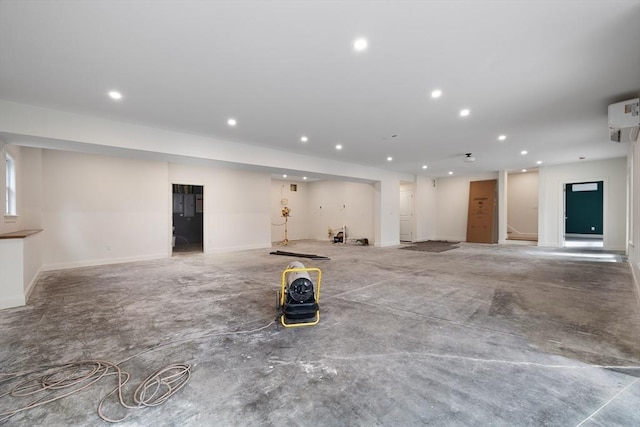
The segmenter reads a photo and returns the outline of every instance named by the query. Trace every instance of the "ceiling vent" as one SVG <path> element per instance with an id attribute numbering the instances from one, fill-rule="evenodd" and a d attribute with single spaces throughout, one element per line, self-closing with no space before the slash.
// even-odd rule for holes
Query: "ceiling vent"
<path id="1" fill-rule="evenodd" d="M 637 140 L 640 127 L 640 107 L 639 98 L 634 99 L 609 105 L 608 108 L 608 121 L 610 140 L 614 142 L 632 142 Z"/>

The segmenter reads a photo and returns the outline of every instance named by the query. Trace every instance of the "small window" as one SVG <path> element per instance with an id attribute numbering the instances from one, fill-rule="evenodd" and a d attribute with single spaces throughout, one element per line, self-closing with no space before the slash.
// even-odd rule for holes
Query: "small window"
<path id="1" fill-rule="evenodd" d="M 595 183 L 589 183 L 573 184 L 572 187 L 572 192 L 593 191 L 598 191 L 598 184 L 597 182 Z"/>
<path id="2" fill-rule="evenodd" d="M 16 202 L 16 175 L 15 162 L 13 158 L 7 153 L 5 157 L 6 163 L 6 194 L 5 215 L 9 216 L 13 216 L 17 215 Z"/>
<path id="3" fill-rule="evenodd" d="M 297 190 L 297 184 L 290 184 L 290 191 L 292 192 L 296 192 Z"/>

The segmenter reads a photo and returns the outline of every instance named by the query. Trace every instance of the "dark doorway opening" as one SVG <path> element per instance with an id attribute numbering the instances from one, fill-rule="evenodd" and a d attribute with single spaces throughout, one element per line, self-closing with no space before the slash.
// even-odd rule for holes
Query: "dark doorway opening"
<path id="1" fill-rule="evenodd" d="M 179 184 L 173 184 L 172 188 L 173 198 L 173 235 L 172 239 L 173 253 L 198 252 L 203 252 L 203 231 L 204 197 L 203 186 Z"/>
<path id="2" fill-rule="evenodd" d="M 603 247 L 603 181 L 593 181 L 591 182 L 570 183 L 565 185 L 565 232 L 564 234 L 565 246 Z"/>

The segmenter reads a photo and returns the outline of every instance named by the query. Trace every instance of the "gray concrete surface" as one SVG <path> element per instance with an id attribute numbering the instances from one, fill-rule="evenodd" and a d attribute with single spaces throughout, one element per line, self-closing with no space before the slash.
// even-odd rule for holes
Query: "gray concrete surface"
<path id="1" fill-rule="evenodd" d="M 128 397 L 141 379 L 170 362 L 192 363 L 191 382 L 161 406 L 133 411 L 122 426 L 270 426 L 397 426 L 420 425 L 453 426 L 640 426 L 640 310 L 628 263 L 603 262 L 602 252 L 589 252 L 591 259 L 565 251 L 533 247 L 464 244 L 443 254 L 312 242 L 294 242 L 282 250 L 330 256 L 330 261 L 301 260 L 308 266 L 321 267 L 324 277 L 320 297 L 321 319 L 318 326 L 286 330 L 273 322 L 277 314 L 275 303 L 281 272 L 293 258 L 269 255 L 269 249 L 218 255 L 180 255 L 164 260 L 43 273 L 27 307 L 0 311 L 0 371 L 6 373 L 82 359 L 106 359 L 120 364 L 134 377 L 124 388 Z M 3 424 L 24 426 L 108 425 L 96 416 L 97 401 L 115 384 L 112 376 L 79 393 L 53 403 L 15 415 Z M 10 410 L 21 401 L 7 396 L 0 398 L 0 412 Z M 111 416 L 124 413 L 108 404 Z M 0 381 L 0 393 L 10 385 Z"/>

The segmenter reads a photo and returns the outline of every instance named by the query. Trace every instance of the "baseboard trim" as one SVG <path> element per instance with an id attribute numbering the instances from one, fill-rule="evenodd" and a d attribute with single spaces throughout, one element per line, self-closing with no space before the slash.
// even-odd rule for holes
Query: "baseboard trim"
<path id="1" fill-rule="evenodd" d="M 28 302 L 30 296 L 32 292 L 35 288 L 39 278 L 42 272 L 42 267 L 38 269 L 38 270 L 25 290 L 24 295 L 25 304 L 27 302 Z"/>
<path id="2" fill-rule="evenodd" d="M 108 259 L 87 260 L 68 263 L 47 264 L 42 267 L 42 271 L 51 271 L 87 267 L 105 265 L 117 264 L 152 260 L 168 258 L 170 254 L 166 253 L 157 253 L 159 254 L 154 254 L 139 256 L 114 258 Z"/>
<path id="3" fill-rule="evenodd" d="M 210 254 L 225 253 L 242 251 L 247 250 L 267 249 L 272 248 L 272 243 L 270 242 L 267 244 L 243 245 L 237 246 L 232 246 L 217 248 L 211 249 L 213 250 L 209 250 L 204 254 Z"/>
<path id="4" fill-rule="evenodd" d="M 376 247 L 384 248 L 385 247 L 399 246 L 401 244 L 399 240 L 395 241 L 381 242 L 378 244 L 376 241 L 375 246 Z"/>

